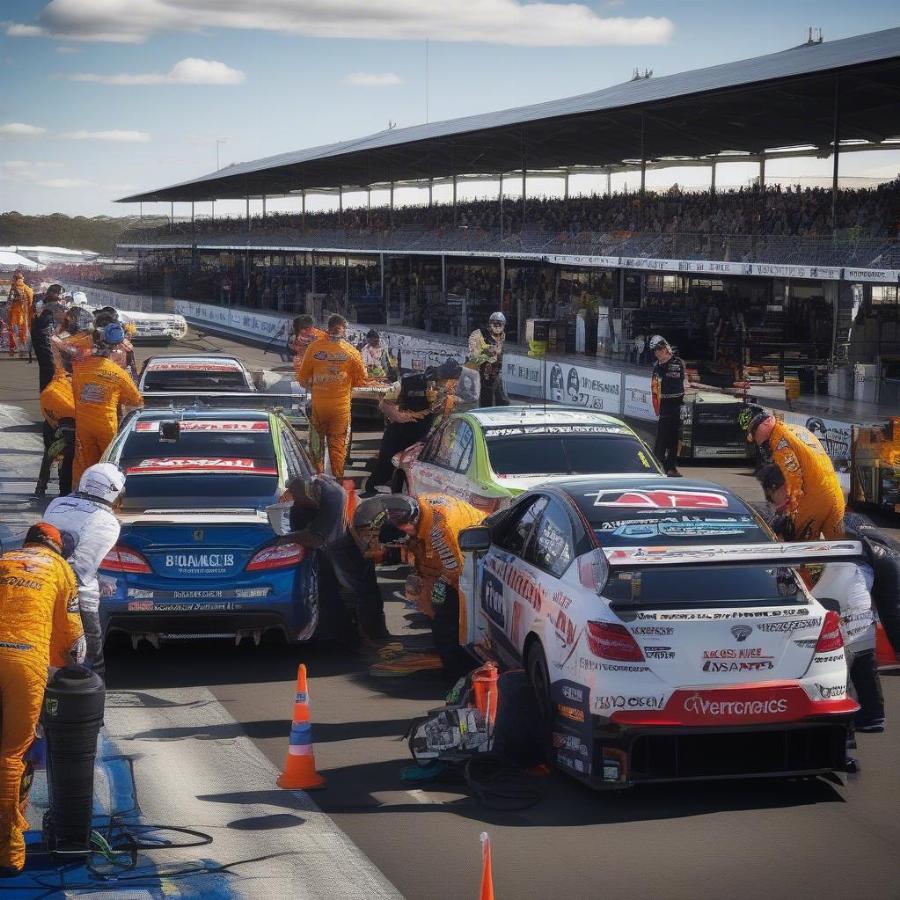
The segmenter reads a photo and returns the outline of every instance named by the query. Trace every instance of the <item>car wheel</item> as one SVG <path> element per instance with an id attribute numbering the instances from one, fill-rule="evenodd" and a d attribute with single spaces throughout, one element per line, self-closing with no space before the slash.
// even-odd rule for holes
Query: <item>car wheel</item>
<path id="1" fill-rule="evenodd" d="M 391 492 L 395 494 L 401 494 L 408 493 L 407 481 L 405 472 L 403 470 L 397 469 L 392 476 L 391 485 Z"/>
<path id="2" fill-rule="evenodd" d="M 545 654 L 539 641 L 534 641 L 529 648 L 526 658 L 526 672 L 534 694 L 541 722 L 541 732 L 545 748 L 550 746 L 550 735 L 554 718 L 550 689 L 550 679 Z"/>

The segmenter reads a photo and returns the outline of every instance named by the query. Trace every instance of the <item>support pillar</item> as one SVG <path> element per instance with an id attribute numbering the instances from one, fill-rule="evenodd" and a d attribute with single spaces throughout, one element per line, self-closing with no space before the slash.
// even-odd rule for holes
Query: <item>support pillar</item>
<path id="1" fill-rule="evenodd" d="M 143 205 L 142 201 L 140 202 L 139 203 L 139 220 L 142 221 L 143 219 Z"/>
<path id="2" fill-rule="evenodd" d="M 385 322 L 387 323 L 388 319 L 387 314 L 387 300 L 385 296 L 385 266 L 384 253 L 379 253 L 379 269 L 380 289 L 381 301 L 385 311 Z"/>
<path id="3" fill-rule="evenodd" d="M 390 225 L 393 229 L 394 221 L 394 182 L 395 181 L 391 180 L 390 185 Z"/>
<path id="4" fill-rule="evenodd" d="M 193 200 L 191 203 L 191 222 L 192 232 L 194 231 L 195 225 L 195 204 Z"/>
<path id="5" fill-rule="evenodd" d="M 430 179 L 429 177 L 428 196 L 428 200 L 429 210 L 431 210 L 433 206 L 433 184 L 434 180 L 432 176 Z"/>
<path id="6" fill-rule="evenodd" d="M 640 119 L 640 149 L 641 169 L 640 192 L 640 200 L 642 206 L 643 204 L 645 189 L 646 164 L 645 149 L 645 116 L 641 112 Z"/>
<path id="7" fill-rule="evenodd" d="M 345 310 L 349 309 L 350 295 L 350 273 L 349 254 L 345 254 Z"/>
<path id="8" fill-rule="evenodd" d="M 500 259 L 500 274 L 499 297 L 499 302 L 498 309 L 502 311 L 503 309 L 503 305 L 505 282 L 505 258 L 501 256 Z"/>
<path id="9" fill-rule="evenodd" d="M 305 231 L 306 229 L 306 190 L 302 188 L 301 193 L 301 199 L 302 221 L 302 230 Z"/>
<path id="10" fill-rule="evenodd" d="M 607 168 L 607 196 L 612 196 L 611 183 L 611 168 Z"/>
<path id="11" fill-rule="evenodd" d="M 832 235 L 834 236 L 837 227 L 836 214 L 839 169 L 840 143 L 840 120 L 839 97 L 839 75 L 835 73 L 834 78 L 833 121 L 833 166 L 832 189 L 831 220 Z"/>
<path id="12" fill-rule="evenodd" d="M 250 213 L 250 200 L 249 195 L 246 199 L 246 223 L 248 232 L 251 228 Z"/>
<path id="13" fill-rule="evenodd" d="M 173 200 L 170 204 L 170 228 L 174 231 L 174 203 Z"/>
<path id="14" fill-rule="evenodd" d="M 367 187 L 367 227 L 371 227 L 371 187 Z M 382 264 L 383 262 L 383 256 L 382 258 Z"/>
<path id="15" fill-rule="evenodd" d="M 263 222 L 266 218 L 266 195 L 262 195 L 262 216 Z"/>
<path id="16" fill-rule="evenodd" d="M 765 189 L 765 176 L 766 160 L 765 156 L 761 156 L 759 160 L 759 185 L 761 189 Z"/>
<path id="17" fill-rule="evenodd" d="M 314 294 L 316 293 L 316 256 L 315 252 L 311 252 L 311 293 Z"/>
<path id="18" fill-rule="evenodd" d="M 339 224 L 342 228 L 343 224 L 343 199 L 342 186 L 339 186 L 338 195 L 339 193 Z"/>
<path id="19" fill-rule="evenodd" d="M 215 200 L 211 200 L 211 220 L 214 221 L 215 219 Z"/>
<path id="20" fill-rule="evenodd" d="M 500 232 L 502 238 L 504 231 L 504 206 L 503 183 L 503 174 L 501 173 L 499 177 L 499 210 Z"/>
<path id="21" fill-rule="evenodd" d="M 446 302 L 447 290 L 446 257 L 443 253 L 440 258 L 441 260 L 441 291 L 443 300 Z"/>
<path id="22" fill-rule="evenodd" d="M 710 190 L 711 194 L 716 194 L 716 162 L 714 159 L 711 165 L 711 186 Z"/>
<path id="23" fill-rule="evenodd" d="M 454 226 L 457 222 L 457 178 L 454 173 L 452 180 L 452 196 L 453 218 Z"/>
<path id="24" fill-rule="evenodd" d="M 570 174 L 567 168 L 564 175 L 564 200 L 568 201 L 569 197 L 569 176 Z"/>

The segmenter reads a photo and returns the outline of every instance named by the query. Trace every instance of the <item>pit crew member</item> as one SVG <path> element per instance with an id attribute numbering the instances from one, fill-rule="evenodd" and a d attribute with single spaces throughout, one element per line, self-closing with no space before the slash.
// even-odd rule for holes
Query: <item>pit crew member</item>
<path id="1" fill-rule="evenodd" d="M 125 484 L 125 477 L 119 469 L 110 463 L 101 463 L 89 467 L 82 476 L 78 485 L 78 491 L 68 496 L 56 498 L 47 507 L 43 518 L 60 529 L 78 537 L 75 550 L 68 560 L 76 576 L 78 587 L 78 603 L 87 645 L 86 664 L 102 677 L 106 677 L 103 653 L 103 638 L 99 614 L 100 592 L 97 574 L 100 564 L 119 539 L 120 525 L 114 511 L 121 499 Z"/>
<path id="2" fill-rule="evenodd" d="M 292 324 L 292 332 L 288 339 L 287 346 L 295 361 L 295 366 L 301 362 L 306 349 L 310 343 L 316 340 L 323 339 L 327 336 L 325 332 L 315 326 L 313 317 L 309 315 L 301 315 L 294 318 Z"/>
<path id="3" fill-rule="evenodd" d="M 285 538 L 326 555 L 341 587 L 355 600 L 358 626 L 363 639 L 374 643 L 388 636 L 384 618 L 383 603 L 373 563 L 364 557 L 347 520 L 347 493 L 337 480 L 327 475 L 318 475 L 309 479 L 295 478 L 287 486 L 294 501 L 290 511 L 290 535 Z M 341 598 L 333 598 L 339 604 Z"/>
<path id="4" fill-rule="evenodd" d="M 654 407 L 659 415 L 654 453 L 668 475 L 678 478 L 677 461 L 679 432 L 684 394 L 685 366 L 683 360 L 674 354 L 671 346 L 661 335 L 655 335 L 650 338 L 648 344 L 656 359 L 652 372 L 651 383 Z"/>
<path id="5" fill-rule="evenodd" d="M 366 333 L 366 342 L 359 348 L 362 359 L 370 379 L 383 382 L 388 381 L 395 381 L 396 373 L 389 356 L 388 349 L 381 344 L 381 337 L 377 330 L 372 329 Z"/>
<path id="6" fill-rule="evenodd" d="M 113 323 L 106 326 L 92 356 L 74 365 L 72 382 L 75 405 L 76 445 L 73 469 L 73 483 L 78 483 L 86 469 L 98 462 L 118 429 L 119 406 L 143 407 L 143 399 L 130 377 L 109 359 L 109 353 L 125 338 L 121 324 Z"/>
<path id="7" fill-rule="evenodd" d="M 367 383 L 366 371 L 359 352 L 344 339 L 347 323 L 341 315 L 333 315 L 328 319 L 328 337 L 315 340 L 307 348 L 297 372 L 297 381 L 311 392 L 311 410 L 309 428 L 309 452 L 317 471 L 323 473 L 326 442 L 333 476 L 339 480 L 343 477 L 350 430 L 352 389 Z"/>
<path id="8" fill-rule="evenodd" d="M 502 358 L 505 335 L 506 316 L 498 311 L 491 314 L 487 328 L 482 327 L 472 332 L 469 337 L 468 344 L 469 357 L 467 361 L 467 365 L 478 370 L 480 375 L 480 406 L 504 406 L 510 403 L 503 384 L 502 373 Z"/>
<path id="9" fill-rule="evenodd" d="M 9 355 L 14 355 L 16 351 L 26 348 L 28 338 L 28 324 L 31 318 L 31 311 L 33 299 L 33 291 L 24 281 L 24 277 L 21 272 L 17 272 L 8 294 L 7 321 L 9 336 Z"/>
<path id="10" fill-rule="evenodd" d="M 59 459 L 58 475 L 60 495 L 63 496 L 71 492 L 75 442 L 75 409 L 71 378 L 71 361 L 65 358 L 49 383 L 41 392 L 39 399 L 41 412 L 44 419 L 45 448 L 34 496 L 36 500 L 45 496 L 53 461 Z M 50 440 L 45 439 L 49 432 Z"/>
<path id="11" fill-rule="evenodd" d="M 450 358 L 438 367 L 428 369 L 424 372 L 407 374 L 392 385 L 379 404 L 379 408 L 385 416 L 386 422 L 380 448 L 371 474 L 365 484 L 365 492 L 368 496 L 374 493 L 376 486 L 388 483 L 394 470 L 392 459 L 394 455 L 424 439 L 431 429 L 437 414 L 444 415 L 444 408 L 452 395 L 448 385 L 459 377 L 461 366 L 456 360 Z"/>
<path id="12" fill-rule="evenodd" d="M 845 502 L 840 482 L 831 461 L 818 439 L 806 428 L 786 424 L 776 420 L 772 414 L 762 408 L 751 407 L 740 413 L 748 431 L 748 436 L 781 471 L 785 480 L 787 499 L 783 512 L 786 521 L 783 528 L 794 528 L 790 539 L 802 540 L 819 539 L 820 532 L 826 540 L 841 539 L 844 535 L 843 522 Z"/>
<path id="13" fill-rule="evenodd" d="M 39 391 L 43 391 L 53 377 L 56 369 L 53 348 L 53 340 L 62 321 L 63 307 L 60 301 L 63 286 L 54 284 L 47 289 L 40 309 L 31 320 L 31 331 L 33 350 L 38 363 L 39 375 Z"/>
<path id="14" fill-rule="evenodd" d="M 83 658 L 84 640 L 77 608 L 75 575 L 62 557 L 64 538 L 58 529 L 42 521 L 27 530 L 23 548 L 0 555 L 0 703 L 3 707 L 0 736 L 0 875 L 13 876 L 21 873 L 25 862 L 24 830 L 28 826 L 23 814 L 28 798 L 21 798 L 25 754 L 32 743 L 43 699 L 49 665 L 60 667 Z"/>
<path id="15" fill-rule="evenodd" d="M 432 635 L 436 653 L 409 654 L 371 666 L 370 674 L 377 677 L 400 676 L 427 669 L 441 669 L 454 681 L 475 666 L 460 644 L 460 617 L 459 580 L 462 570 L 462 555 L 458 541 L 459 533 L 464 529 L 480 523 L 486 515 L 464 501 L 448 495 L 430 494 L 415 498 L 404 495 L 383 496 L 361 501 L 353 520 L 372 529 L 377 528 L 380 544 L 404 544 L 414 557 L 415 574 L 420 578 L 419 609 L 432 617 Z"/>

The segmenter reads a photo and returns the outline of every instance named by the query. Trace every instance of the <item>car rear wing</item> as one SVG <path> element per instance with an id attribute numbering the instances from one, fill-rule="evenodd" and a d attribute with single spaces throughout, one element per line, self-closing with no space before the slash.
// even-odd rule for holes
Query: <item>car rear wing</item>
<path id="1" fill-rule="evenodd" d="M 639 547 L 621 548 L 603 548 L 607 561 L 612 568 L 642 569 L 648 566 L 661 566 L 718 564 L 741 565 L 768 563 L 794 567 L 806 564 L 819 565 L 829 562 L 856 562 L 866 560 L 861 542 L 848 540 L 748 544 Z"/>
<path id="2" fill-rule="evenodd" d="M 145 409 L 170 409 L 174 412 L 186 410 L 221 409 L 246 409 L 275 412 L 281 412 L 294 425 L 307 425 L 308 420 L 305 410 L 306 394 L 209 391 L 202 392 L 147 392 L 143 394 Z"/>

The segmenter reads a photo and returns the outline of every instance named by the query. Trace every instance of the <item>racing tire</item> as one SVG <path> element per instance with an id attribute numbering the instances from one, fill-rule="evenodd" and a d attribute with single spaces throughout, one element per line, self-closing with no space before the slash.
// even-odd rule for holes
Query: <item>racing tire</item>
<path id="1" fill-rule="evenodd" d="M 529 682 L 533 691 L 540 721 L 539 728 L 542 746 L 547 759 L 553 759 L 550 750 L 552 743 L 551 736 L 554 718 L 550 687 L 551 683 L 545 654 L 539 641 L 534 641 L 529 648 L 526 657 L 525 666 Z"/>
<path id="2" fill-rule="evenodd" d="M 390 487 L 393 494 L 404 494 L 408 493 L 408 488 L 406 476 L 402 470 L 398 469 L 393 474 Z"/>

